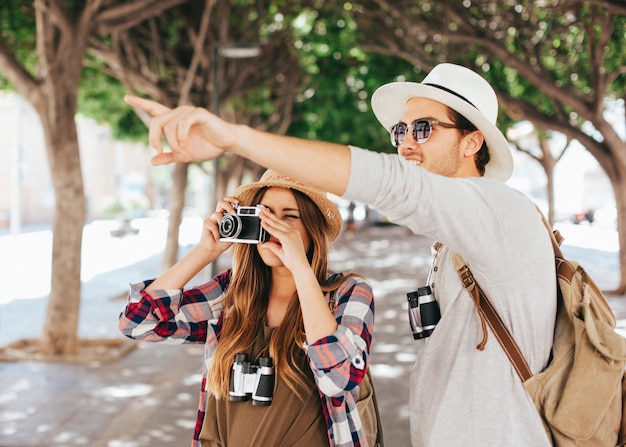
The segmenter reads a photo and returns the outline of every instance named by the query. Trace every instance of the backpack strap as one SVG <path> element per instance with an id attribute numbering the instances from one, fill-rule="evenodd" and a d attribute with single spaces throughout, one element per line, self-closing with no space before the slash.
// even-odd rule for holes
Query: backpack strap
<path id="1" fill-rule="evenodd" d="M 469 268 L 460 255 L 453 253 L 453 261 L 463 285 L 468 292 L 475 304 L 483 327 L 483 339 L 476 349 L 483 350 L 487 340 L 487 334 L 485 322 L 488 324 L 513 366 L 523 382 L 532 377 L 532 373 L 520 349 L 502 320 L 484 292 L 476 282 Z"/>
<path id="2" fill-rule="evenodd" d="M 553 229 L 551 225 L 539 207 L 535 205 L 536 208 L 541 217 L 545 227 L 550 235 L 551 240 L 555 257 L 557 260 L 565 258 L 560 248 L 561 243 L 563 242 L 564 238 L 558 230 Z"/>
<path id="3" fill-rule="evenodd" d="M 372 397 L 375 411 L 377 426 L 376 444 L 372 447 L 384 447 L 383 426 L 381 417 L 378 405 L 377 397 L 373 378 L 370 371 L 370 369 L 368 366 L 366 373 L 370 381 L 372 392 Z"/>
<path id="4" fill-rule="evenodd" d="M 487 334 L 485 326 L 485 321 L 493 332 L 513 366 L 523 382 L 532 377 L 532 373 L 520 349 L 502 320 L 484 292 L 475 280 L 468 266 L 459 254 L 453 253 L 452 258 L 463 286 L 468 292 L 475 304 L 483 327 L 483 339 L 476 348 L 483 351 L 487 338 Z M 560 271 L 563 264 L 568 264 L 564 260 L 560 245 L 564 239 L 558 230 L 553 230 L 540 208 L 535 206 L 551 238 L 556 264 L 557 271 Z"/>
<path id="5" fill-rule="evenodd" d="M 542 220 L 551 237 L 552 244 L 555 258 L 555 264 L 557 277 L 565 279 L 569 283 L 571 283 L 573 277 L 576 272 L 576 268 L 571 263 L 567 261 L 560 247 L 560 246 L 564 239 L 559 230 L 553 229 L 545 216 L 537 206 L 537 209 L 542 218 Z M 557 292 L 560 296 L 561 291 L 557 280 Z"/>

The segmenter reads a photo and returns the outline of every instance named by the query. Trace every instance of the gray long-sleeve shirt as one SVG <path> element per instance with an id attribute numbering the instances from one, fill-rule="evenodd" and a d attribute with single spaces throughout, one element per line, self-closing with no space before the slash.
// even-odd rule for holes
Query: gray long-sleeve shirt
<path id="1" fill-rule="evenodd" d="M 556 308 L 556 289 L 554 255 L 548 233 L 535 206 L 526 196 L 496 180 L 485 178 L 450 178 L 429 173 L 397 156 L 351 148 L 351 173 L 345 198 L 364 202 L 383 213 L 393 222 L 407 226 L 415 233 L 427 236 L 443 244 L 436 258 L 431 278 L 441 311 L 441 319 L 432 335 L 415 343 L 418 355 L 409 383 L 411 439 L 414 447 L 489 446 L 550 446 L 536 409 L 502 348 L 490 330 L 488 341 L 483 352 L 475 348 L 482 338 L 482 328 L 473 301 L 462 286 L 452 260 L 452 253 L 457 252 L 463 257 L 521 349 L 533 373 L 541 371 L 547 363 L 552 343 Z"/>

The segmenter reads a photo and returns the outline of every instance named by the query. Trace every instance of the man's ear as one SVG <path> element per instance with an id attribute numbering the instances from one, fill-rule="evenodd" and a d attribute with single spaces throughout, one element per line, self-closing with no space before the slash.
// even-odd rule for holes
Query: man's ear
<path id="1" fill-rule="evenodd" d="M 481 131 L 476 130 L 464 136 L 464 142 L 463 155 L 466 157 L 473 157 L 481 148 L 483 144 L 484 140 L 484 136 Z"/>

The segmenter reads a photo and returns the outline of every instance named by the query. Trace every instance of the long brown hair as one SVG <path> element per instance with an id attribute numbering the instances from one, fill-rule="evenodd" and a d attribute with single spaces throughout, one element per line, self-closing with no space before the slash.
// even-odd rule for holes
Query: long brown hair
<path id="1" fill-rule="evenodd" d="M 207 376 L 207 390 L 219 399 L 228 397 L 230 373 L 235 354 L 241 352 L 250 352 L 258 335 L 262 330 L 265 323 L 272 278 L 271 269 L 262 260 L 255 245 L 249 244 L 235 244 L 233 255 L 233 270 L 230 285 L 224 297 L 225 305 L 220 340 L 215 351 Z M 281 376 L 292 391 L 299 397 L 305 388 L 305 383 L 302 378 L 303 373 L 296 360 L 297 350 L 304 351 L 305 334 L 300 305 L 295 293 L 282 322 L 275 330 L 269 344 L 269 355 L 273 360 L 276 374 Z M 311 239 L 311 244 L 307 257 L 323 292 L 335 290 L 351 275 L 341 277 L 331 284 L 326 284 L 329 272 L 328 259 L 329 249 L 328 228 L 324 217 L 317 206 L 304 194 L 296 190 L 291 190 L 296 200 L 302 222 Z M 255 195 L 252 204 L 258 204 L 268 187 L 259 189 Z"/>

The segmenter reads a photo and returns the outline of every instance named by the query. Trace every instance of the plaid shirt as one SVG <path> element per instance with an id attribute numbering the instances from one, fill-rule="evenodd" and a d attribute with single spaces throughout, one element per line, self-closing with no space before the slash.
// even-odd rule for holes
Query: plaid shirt
<path id="1" fill-rule="evenodd" d="M 335 333 L 304 347 L 321 397 L 323 413 L 327 424 L 330 447 L 367 446 L 356 404 L 360 382 L 365 375 L 374 319 L 374 302 L 370 285 L 359 277 L 347 279 L 337 290 L 334 296 L 336 307 L 334 311 L 338 326 Z M 144 290 L 152 281 L 132 284 L 127 304 L 119 319 L 119 327 L 123 334 L 131 338 L 146 341 L 156 341 L 174 344 L 205 343 L 205 363 L 208 370 L 222 329 L 220 317 L 223 307 L 220 301 L 229 285 L 231 274 L 229 269 L 203 285 L 186 290 Z M 203 422 L 207 396 L 205 370 L 202 381 L 198 413 L 191 447 L 200 447 L 199 437 Z"/>

